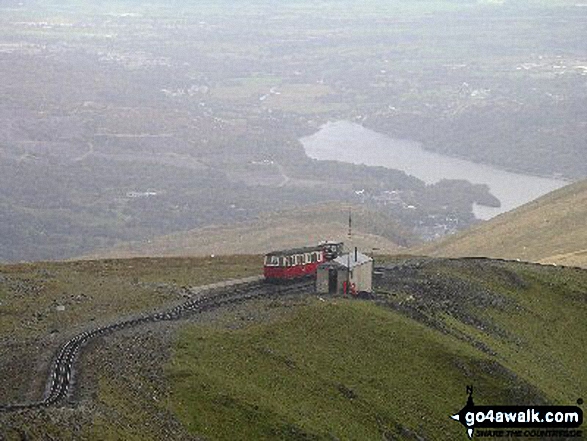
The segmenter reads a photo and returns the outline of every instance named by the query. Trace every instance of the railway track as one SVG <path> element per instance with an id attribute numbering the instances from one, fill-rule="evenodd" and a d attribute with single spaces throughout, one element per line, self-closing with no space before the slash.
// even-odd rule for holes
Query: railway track
<path id="1" fill-rule="evenodd" d="M 56 353 L 49 374 L 46 388 L 42 399 L 38 401 L 4 405 L 0 405 L 0 412 L 46 407 L 57 404 L 72 393 L 73 387 L 74 366 L 79 353 L 87 343 L 104 335 L 141 325 L 164 321 L 178 320 L 192 314 L 256 298 L 275 296 L 292 292 L 314 291 L 314 280 L 307 280 L 287 285 L 272 285 L 259 280 L 225 287 L 215 287 L 202 291 L 200 297 L 190 299 L 180 304 L 158 312 L 133 318 L 124 319 L 114 323 L 79 333 L 62 344 Z M 450 258 L 446 260 L 459 261 L 470 261 L 509 262 L 544 267 L 553 265 L 506 259 L 478 257 L 468 258 Z M 566 266 L 565 267 L 585 272 L 585 268 Z M 380 270 L 386 267 L 376 268 Z"/>
<path id="2" fill-rule="evenodd" d="M 314 280 L 305 280 L 300 282 L 284 285 L 274 285 L 259 281 L 251 282 L 219 288 L 212 288 L 203 292 L 201 296 L 191 299 L 172 307 L 155 313 L 132 318 L 124 319 L 114 323 L 79 333 L 62 344 L 57 351 L 49 372 L 46 389 L 42 399 L 38 401 L 4 405 L 0 405 L 0 412 L 5 412 L 46 407 L 57 404 L 72 393 L 75 362 L 84 346 L 90 341 L 114 332 L 150 323 L 177 320 L 192 314 L 257 298 L 277 296 L 292 292 L 309 292 L 314 290 Z"/>

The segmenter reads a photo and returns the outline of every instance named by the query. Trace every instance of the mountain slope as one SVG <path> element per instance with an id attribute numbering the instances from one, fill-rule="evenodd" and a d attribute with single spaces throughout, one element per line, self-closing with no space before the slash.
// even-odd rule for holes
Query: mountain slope
<path id="1" fill-rule="evenodd" d="M 411 250 L 415 253 L 436 256 L 456 257 L 461 256 L 483 256 L 525 260 L 587 267 L 587 180 L 564 187 L 548 194 L 515 210 L 504 214 L 462 233 L 438 242 L 417 247 Z"/>
<path id="2" fill-rule="evenodd" d="M 266 215 L 254 221 L 228 226 L 207 227 L 170 235 L 162 236 L 149 241 L 123 243 L 111 249 L 98 251 L 89 257 L 96 258 L 112 258 L 144 256 L 192 256 L 246 254 L 262 254 L 272 250 L 303 246 L 325 240 L 339 240 L 366 251 L 378 247 L 380 253 L 395 252 L 412 241 L 411 235 L 385 216 L 357 206 L 352 208 L 352 245 L 348 241 L 348 208 L 335 203 L 323 205 L 315 205 L 294 210 L 286 210 Z"/>
<path id="3" fill-rule="evenodd" d="M 468 439 L 462 426 L 448 417 L 466 404 L 466 385 L 474 384 L 476 405 L 574 404 L 587 388 L 585 364 L 587 270 L 471 259 L 393 258 L 377 260 L 382 267 L 375 281 L 375 301 L 296 293 L 213 308 L 177 321 L 153 323 L 104 335 L 85 347 L 76 362 L 75 391 L 67 405 L 10 413 L 0 412 L 0 434 L 8 439 L 113 440 L 200 440 L 268 439 L 297 440 L 368 439 L 429 440 Z M 59 343 L 76 331 L 131 313 L 140 313 L 183 299 L 182 286 L 253 274 L 261 268 L 261 256 L 211 259 L 141 259 L 0 265 L 0 365 L 0 404 L 41 396 L 45 386 L 47 366 Z"/>

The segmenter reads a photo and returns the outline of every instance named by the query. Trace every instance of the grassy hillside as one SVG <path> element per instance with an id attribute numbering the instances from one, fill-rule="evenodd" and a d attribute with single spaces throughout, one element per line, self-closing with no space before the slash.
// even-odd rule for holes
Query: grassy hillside
<path id="1" fill-rule="evenodd" d="M 474 384 L 477 404 L 573 403 L 587 391 L 587 376 L 584 369 L 587 324 L 585 320 L 587 273 L 564 269 L 531 267 L 513 264 L 420 260 L 412 262 L 398 261 L 378 284 L 379 304 L 341 299 L 311 299 L 276 321 L 231 329 L 214 326 L 188 326 L 180 333 L 168 371 L 172 386 L 171 407 L 189 431 L 215 440 L 246 439 L 439 439 L 465 439 L 462 427 L 446 417 L 463 405 L 465 385 Z"/>
<path id="2" fill-rule="evenodd" d="M 182 287 L 201 285 L 227 279 L 255 275 L 260 272 L 262 260 L 256 256 L 213 258 L 139 259 L 67 262 L 45 262 L 30 264 L 0 265 L 0 404 L 24 398 L 36 399 L 41 395 L 45 380 L 45 369 L 60 343 L 76 332 L 114 321 L 119 317 L 149 311 L 184 299 Z"/>
<path id="3" fill-rule="evenodd" d="M 525 260 L 587 267 L 587 181 L 581 181 L 548 194 L 517 209 L 499 216 L 474 228 L 441 241 L 414 248 L 413 253 L 435 256 L 483 256 Z"/>
<path id="4" fill-rule="evenodd" d="M 234 433 L 242 434 L 242 439 L 378 439 L 384 436 L 416 433 L 427 436 L 440 433 L 456 434 L 461 429 L 445 417 L 459 407 L 464 385 L 463 368 L 472 372 L 469 381 L 474 381 L 502 402 L 508 389 L 479 368 L 490 360 L 469 347 L 389 310 L 366 303 L 339 300 L 324 302 L 313 300 L 286 318 L 270 324 L 233 331 L 194 326 L 183 331 L 177 344 L 177 354 L 170 367 L 170 377 L 174 384 L 173 403 L 182 421 L 192 431 L 213 439 L 234 439 Z"/>
<path id="5" fill-rule="evenodd" d="M 277 212 L 266 215 L 254 222 L 245 223 L 235 226 L 223 226 L 203 228 L 157 238 L 149 241 L 126 243 L 92 254 L 91 258 L 146 256 L 198 256 L 228 254 L 254 254 L 317 243 L 321 240 L 339 240 L 348 243 L 348 206 L 337 204 L 327 204 Z M 384 215 L 370 211 L 360 206 L 353 206 L 352 211 L 352 245 L 369 252 L 374 247 L 380 249 L 379 253 L 387 253 L 396 252 L 414 241 L 411 235 Z"/>
<path id="6" fill-rule="evenodd" d="M 377 278 L 375 302 L 309 295 L 260 300 L 207 312 L 177 323 L 163 323 L 125 331 L 96 340 L 83 351 L 77 372 L 77 391 L 65 407 L 0 415 L 0 433 L 8 439 L 113 440 L 195 440 L 276 439 L 295 440 L 370 439 L 425 440 L 467 439 L 462 426 L 447 417 L 466 403 L 465 385 L 474 384 L 476 404 L 573 404 L 587 392 L 586 352 L 587 270 L 487 261 L 426 258 L 378 258 L 387 269 Z M 259 259 L 141 259 L 0 267 L 0 312 L 8 304 L 15 319 L 23 321 L 36 311 L 50 311 L 42 303 L 86 289 L 92 294 L 85 309 L 72 304 L 58 314 L 80 312 L 71 327 L 81 326 L 79 320 L 90 317 L 85 311 L 103 311 L 105 319 L 116 315 L 116 310 L 134 311 L 179 298 L 160 292 L 165 287 L 249 274 Z M 0 378 L 4 401 L 40 393 L 40 385 L 33 387 L 35 376 L 42 376 L 44 351 L 33 352 L 31 348 L 50 341 L 42 335 L 51 329 L 41 326 L 34 335 L 19 332 L 19 326 L 2 330 L 2 372 L 12 376 Z M 58 293 L 38 295 L 39 308 L 19 306 L 17 286 L 51 276 Z M 137 296 L 128 287 L 138 279 L 146 290 Z M 68 332 L 64 324 L 53 340 Z M 17 360 L 19 348 L 30 349 Z"/>

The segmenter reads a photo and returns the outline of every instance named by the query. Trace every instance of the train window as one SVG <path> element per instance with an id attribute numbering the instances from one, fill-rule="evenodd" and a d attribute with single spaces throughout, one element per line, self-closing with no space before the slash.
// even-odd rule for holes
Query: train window
<path id="1" fill-rule="evenodd" d="M 297 255 L 294 256 L 295 260 L 295 265 L 301 265 L 302 261 L 302 256 L 298 255 Z"/>
<path id="2" fill-rule="evenodd" d="M 305 257 L 305 263 L 307 264 L 311 262 L 312 262 L 312 257 L 311 253 L 306 253 L 304 257 Z"/>
<path id="3" fill-rule="evenodd" d="M 279 266 L 279 258 L 276 256 L 265 256 L 264 265 L 267 266 Z"/>

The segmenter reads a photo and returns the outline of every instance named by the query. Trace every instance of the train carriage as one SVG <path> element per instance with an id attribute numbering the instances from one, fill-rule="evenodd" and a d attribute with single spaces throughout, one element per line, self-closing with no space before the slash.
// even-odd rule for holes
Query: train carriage
<path id="1" fill-rule="evenodd" d="M 308 277 L 315 277 L 318 265 L 326 261 L 335 258 L 342 251 L 342 243 L 338 242 L 325 242 L 316 246 L 297 248 L 286 250 L 277 251 L 266 254 L 264 262 L 264 275 L 266 280 L 270 282 L 283 282 Z"/>

